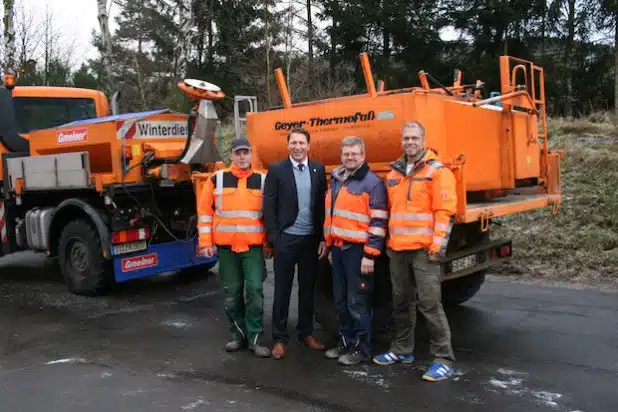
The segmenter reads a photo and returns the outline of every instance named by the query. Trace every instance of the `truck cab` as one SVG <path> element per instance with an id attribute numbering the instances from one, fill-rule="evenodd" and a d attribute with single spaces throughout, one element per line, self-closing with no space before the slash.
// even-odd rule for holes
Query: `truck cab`
<path id="1" fill-rule="evenodd" d="M 12 89 L 17 131 L 22 135 L 27 136 L 31 131 L 54 128 L 75 121 L 107 116 L 111 113 L 107 98 L 101 91 L 77 88 L 36 86 L 17 86 Z"/>

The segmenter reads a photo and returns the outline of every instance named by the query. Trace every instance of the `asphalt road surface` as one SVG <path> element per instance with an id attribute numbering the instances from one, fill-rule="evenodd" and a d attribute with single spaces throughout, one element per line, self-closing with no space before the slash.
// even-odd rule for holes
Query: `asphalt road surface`
<path id="1" fill-rule="evenodd" d="M 293 338 L 288 356 L 284 360 L 259 359 L 246 352 L 228 355 L 221 348 L 228 338 L 216 273 L 197 280 L 168 277 L 124 285 L 106 297 L 88 298 L 68 294 L 41 256 L 25 253 L 0 260 L 0 412 L 9 411 L 247 411 L 430 411 L 453 412 L 480 411 L 524 411 L 597 412 L 618 410 L 618 294 L 489 281 L 471 302 L 447 314 L 452 325 L 454 347 L 458 360 L 453 380 L 432 384 L 419 379 L 429 359 L 424 334 L 420 333 L 416 364 L 381 367 L 369 364 L 346 368 L 298 345 Z M 272 272 L 267 280 L 266 311 L 268 335 L 272 297 Z"/>

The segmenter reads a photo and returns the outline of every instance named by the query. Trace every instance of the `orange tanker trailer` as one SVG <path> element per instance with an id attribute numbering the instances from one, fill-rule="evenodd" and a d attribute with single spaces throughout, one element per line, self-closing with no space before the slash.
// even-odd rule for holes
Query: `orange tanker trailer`
<path id="1" fill-rule="evenodd" d="M 293 127 L 305 127 L 312 135 L 310 157 L 326 165 L 328 172 L 340 164 L 340 142 L 345 135 L 361 136 L 366 144 L 367 161 L 371 169 L 384 177 L 389 171 L 389 164 L 401 155 L 401 128 L 405 121 L 418 120 L 426 127 L 426 144 L 437 151 L 442 161 L 454 172 L 457 182 L 458 201 L 456 223 L 442 267 L 444 299 L 447 304 L 459 304 L 473 296 L 481 286 L 488 268 L 512 256 L 511 242 L 507 239 L 491 239 L 489 235 L 492 219 L 517 213 L 548 207 L 555 213 L 561 201 L 560 170 L 561 153 L 548 150 L 543 69 L 528 61 L 506 56 L 500 58 L 500 94 L 487 99 L 481 98 L 482 82 L 466 85 L 462 84 L 462 73 L 456 70 L 454 83 L 448 87 L 440 84 L 424 71 L 419 73 L 421 86 L 387 91 L 382 83 L 376 88 L 367 55 L 362 53 L 361 62 L 368 93 L 316 101 L 292 103 L 281 69 L 275 71 L 284 107 L 261 112 L 249 111 L 246 117 L 246 133 L 254 148 L 257 166 L 266 168 L 272 163 L 287 156 L 286 133 Z M 237 133 L 240 128 L 239 103 L 248 99 L 255 110 L 255 98 L 241 97 L 236 99 Z M 323 263 L 323 270 L 329 272 L 328 263 Z M 438 87 L 430 87 L 430 79 Z"/>

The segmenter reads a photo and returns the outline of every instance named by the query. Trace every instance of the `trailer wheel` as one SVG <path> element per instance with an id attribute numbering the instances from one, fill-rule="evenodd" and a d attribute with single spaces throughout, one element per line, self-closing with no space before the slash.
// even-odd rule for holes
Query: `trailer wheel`
<path id="1" fill-rule="evenodd" d="M 111 273 L 108 269 L 108 265 L 103 256 L 101 244 L 96 228 L 88 222 L 80 219 L 69 222 L 63 230 L 58 243 L 59 263 L 62 274 L 69 291 L 80 295 L 93 296 L 99 294 L 111 284 Z"/>
<path id="2" fill-rule="evenodd" d="M 485 279 L 486 271 L 480 271 L 469 275 L 458 278 L 447 280 L 442 283 L 442 301 L 445 307 L 450 307 L 457 306 L 471 299 L 480 289 Z"/>

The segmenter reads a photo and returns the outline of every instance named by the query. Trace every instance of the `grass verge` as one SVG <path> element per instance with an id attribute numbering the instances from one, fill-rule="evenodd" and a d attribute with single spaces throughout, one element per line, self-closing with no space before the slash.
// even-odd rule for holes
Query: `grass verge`
<path id="1" fill-rule="evenodd" d="M 604 114 L 597 114 L 575 120 L 549 119 L 550 148 L 565 151 L 565 157 L 562 163 L 563 204 L 557 216 L 552 216 L 549 210 L 521 214 L 502 219 L 503 226 L 496 228 L 495 237 L 510 237 L 514 243 L 514 259 L 496 269 L 495 274 L 502 275 L 518 274 L 525 280 L 542 280 L 585 284 L 597 286 L 618 286 L 618 138 L 610 117 Z"/>

